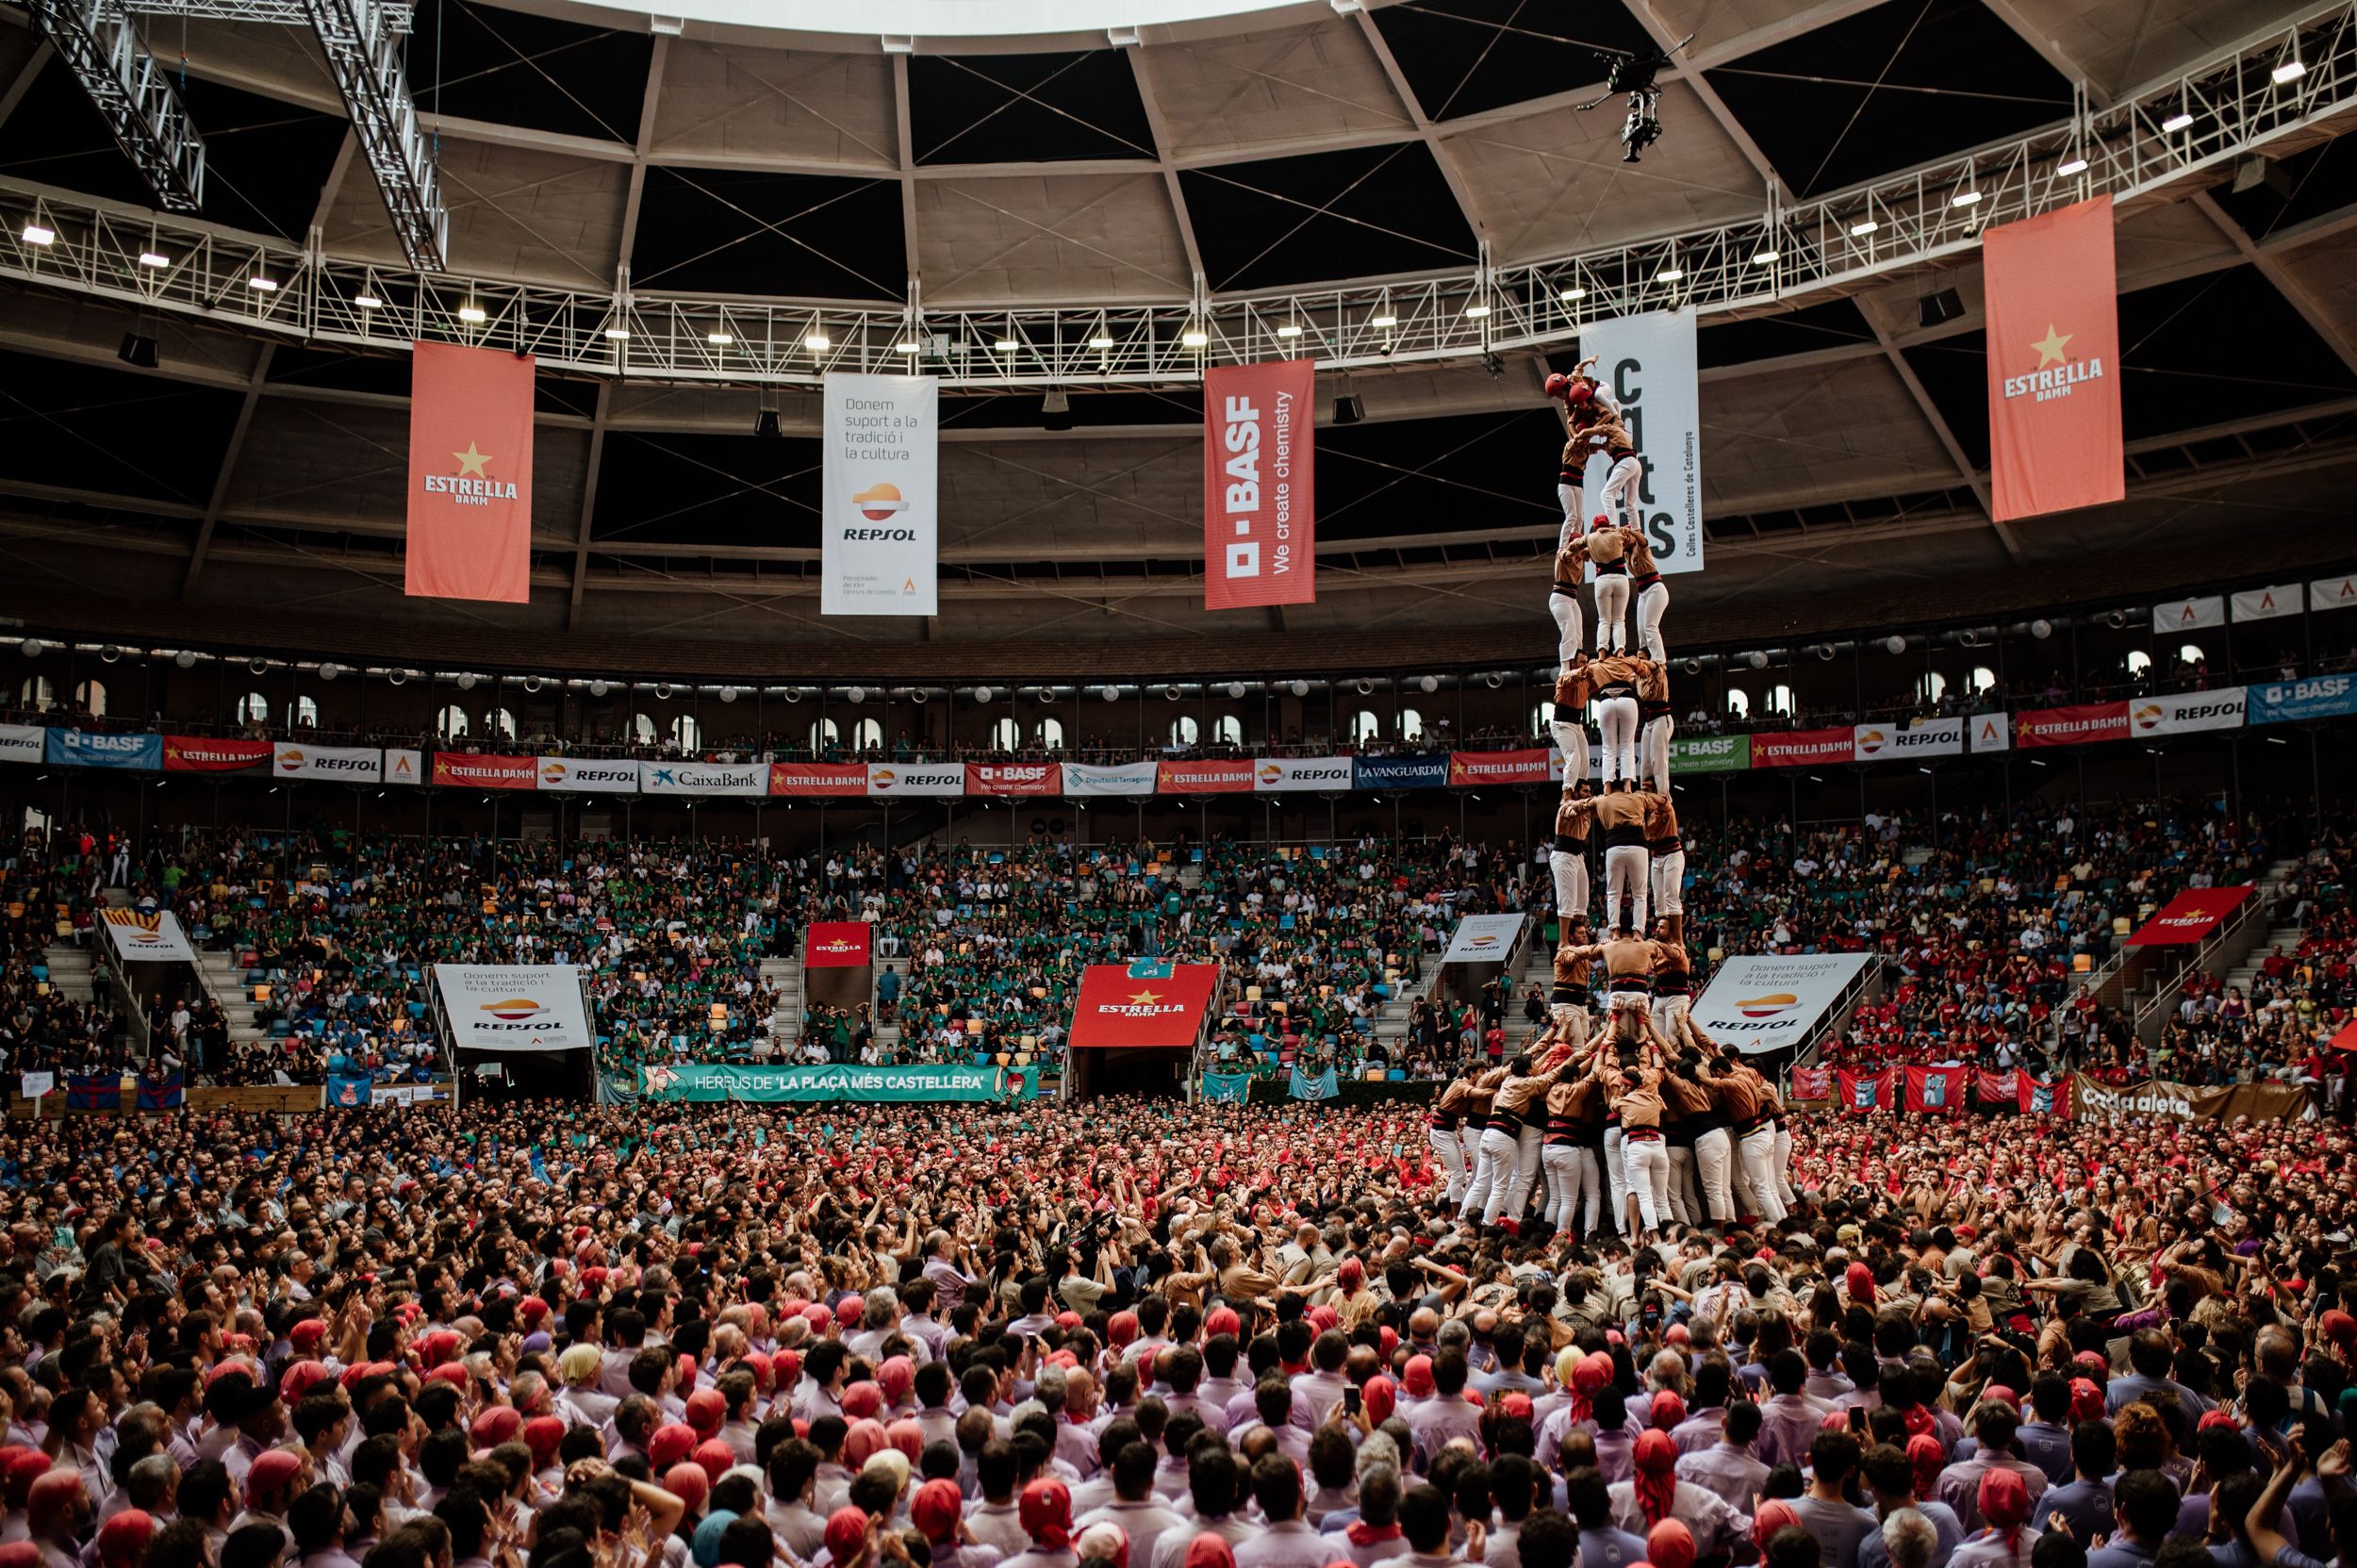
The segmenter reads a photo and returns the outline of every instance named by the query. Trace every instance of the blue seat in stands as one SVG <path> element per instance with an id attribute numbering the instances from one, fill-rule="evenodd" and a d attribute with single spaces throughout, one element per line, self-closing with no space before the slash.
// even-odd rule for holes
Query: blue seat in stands
<path id="1" fill-rule="evenodd" d="M 1392 1068 L 1385 1073 L 1386 1081 L 1404 1081 L 1407 1077 L 1405 1070 L 1397 1068 Z"/>

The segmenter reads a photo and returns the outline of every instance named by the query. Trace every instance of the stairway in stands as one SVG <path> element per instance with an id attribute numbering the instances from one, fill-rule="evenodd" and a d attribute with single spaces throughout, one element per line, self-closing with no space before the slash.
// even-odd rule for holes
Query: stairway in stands
<path id="1" fill-rule="evenodd" d="M 245 978 L 245 972 L 234 951 L 198 949 L 197 972 L 203 984 L 223 1014 L 234 1048 L 240 1048 L 264 1037 L 265 1032 L 257 1020 L 257 1011 Z"/>
<path id="2" fill-rule="evenodd" d="M 2222 978 L 2227 991 L 2239 990 L 2246 1002 L 2251 1001 L 2262 966 L 2272 954 L 2280 950 L 2287 956 L 2296 956 L 2305 931 L 2304 924 L 2287 919 L 2273 925 L 2251 950 Z M 2271 873 L 2271 880 L 2280 881 L 2280 876 Z"/>
<path id="3" fill-rule="evenodd" d="M 762 959 L 760 966 L 760 982 L 774 993 L 777 1000 L 768 1024 L 773 1051 L 782 1053 L 789 1049 L 799 1035 L 803 1007 L 803 965 L 796 958 L 772 956 Z"/>

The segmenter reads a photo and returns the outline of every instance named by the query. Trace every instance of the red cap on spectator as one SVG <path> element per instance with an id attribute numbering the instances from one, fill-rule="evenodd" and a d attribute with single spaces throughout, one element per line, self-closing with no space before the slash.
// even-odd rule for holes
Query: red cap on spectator
<path id="1" fill-rule="evenodd" d="M 659 1472 L 666 1472 L 672 1466 L 686 1460 L 698 1442 L 694 1429 L 683 1423 L 667 1422 L 656 1428 L 648 1441 L 648 1452 L 651 1468 Z"/>
<path id="2" fill-rule="evenodd" d="M 709 1494 L 711 1481 L 702 1466 L 693 1462 L 680 1461 L 661 1473 L 664 1489 L 682 1498 L 691 1518 L 701 1510 Z"/>

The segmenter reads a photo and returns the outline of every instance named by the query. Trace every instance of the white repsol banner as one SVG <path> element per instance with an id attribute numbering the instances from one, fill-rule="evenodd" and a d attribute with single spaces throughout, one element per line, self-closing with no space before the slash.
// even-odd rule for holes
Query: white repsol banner
<path id="1" fill-rule="evenodd" d="M 568 790 L 601 793 L 631 793 L 639 789 L 639 764 L 634 761 L 606 759 L 580 759 L 551 756 L 539 760 L 536 786 L 542 790 Z"/>
<path id="2" fill-rule="evenodd" d="M 1666 574 L 1700 570 L 1705 565 L 1699 455 L 1700 428 L 1696 368 L 1696 317 L 1691 308 L 1672 312 L 1655 312 L 1597 322 L 1581 332 L 1580 354 L 1596 358 L 1593 374 L 1617 401 L 1645 471 L 1631 503 L 1660 570 Z M 1593 454 L 1584 476 L 1583 497 L 1591 519 L 1596 513 L 1610 460 Z"/>
<path id="3" fill-rule="evenodd" d="M 1063 797 L 1151 796 L 1158 788 L 1158 763 L 1149 760 L 1131 764 L 1105 766 L 1066 763 L 1062 766 Z"/>
<path id="4" fill-rule="evenodd" d="M 169 911 L 144 912 L 129 908 L 106 908 L 99 911 L 118 953 L 126 961 L 195 963 L 196 959 L 174 915 Z"/>
<path id="5" fill-rule="evenodd" d="M 2164 735 L 2209 731 L 2240 729 L 2244 723 L 2247 689 L 2240 685 L 2211 690 L 2148 697 L 2133 700 L 2130 704 L 2130 728 L 2135 735 Z"/>
<path id="6" fill-rule="evenodd" d="M 321 746 L 309 743 L 286 741 L 274 746 L 272 772 L 280 778 L 330 779 L 371 784 L 383 782 L 383 753 L 380 750 Z"/>
<path id="7" fill-rule="evenodd" d="M 872 797 L 962 797 L 965 792 L 966 772 L 964 764 L 915 764 L 894 763 L 867 765 L 867 796 Z"/>
<path id="8" fill-rule="evenodd" d="M 456 1047 L 481 1049 L 551 1051 L 592 1048 L 597 1042 L 585 1014 L 579 969 L 573 966 L 489 966 L 437 964 L 434 972 Z"/>
<path id="9" fill-rule="evenodd" d="M 1750 1054 L 1788 1048 L 1806 1040 L 1812 1028 L 1873 958 L 1869 953 L 1790 956 L 1745 955 L 1725 959 L 1700 998 L 1691 1003 L 1691 1015 L 1706 1033 Z"/>
<path id="10" fill-rule="evenodd" d="M 0 725 L 0 761 L 41 763 L 45 760 L 45 731 L 43 727 L 14 724 Z"/>
<path id="11" fill-rule="evenodd" d="M 1351 757 L 1300 758 L 1262 758 L 1254 764 L 1254 788 L 1260 792 L 1306 791 L 1348 791 L 1352 788 L 1353 765 Z"/>
<path id="12" fill-rule="evenodd" d="M 1859 761 L 1915 756 L 1956 756 L 1964 751 L 1964 721 L 1961 716 L 1905 723 L 1887 721 L 1856 725 L 1854 736 L 1854 757 Z"/>
<path id="13" fill-rule="evenodd" d="M 822 615 L 931 616 L 937 612 L 937 489 L 938 380 L 931 377 L 828 373 L 824 379 L 822 440 Z"/>
<path id="14" fill-rule="evenodd" d="M 766 796 L 768 789 L 769 766 L 764 763 L 716 763 L 650 762 L 638 765 L 638 788 L 650 795 L 737 796 Z"/>
<path id="15" fill-rule="evenodd" d="M 1504 962 L 1525 917 L 1522 913 L 1468 916 L 1461 917 L 1441 960 L 1442 965 L 1462 962 Z"/>

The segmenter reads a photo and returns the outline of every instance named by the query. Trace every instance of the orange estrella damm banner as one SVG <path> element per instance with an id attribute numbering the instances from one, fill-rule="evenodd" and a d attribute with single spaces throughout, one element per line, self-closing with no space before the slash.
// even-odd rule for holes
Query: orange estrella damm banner
<path id="1" fill-rule="evenodd" d="M 523 603 L 529 599 L 535 359 L 503 351 L 420 341 L 414 344 L 407 511 L 405 593 L 414 596 Z"/>
<path id="2" fill-rule="evenodd" d="M 1992 508 L 1999 522 L 2123 500 L 2124 480 L 2113 207 L 2107 195 L 1986 231 L 1984 238 Z"/>

